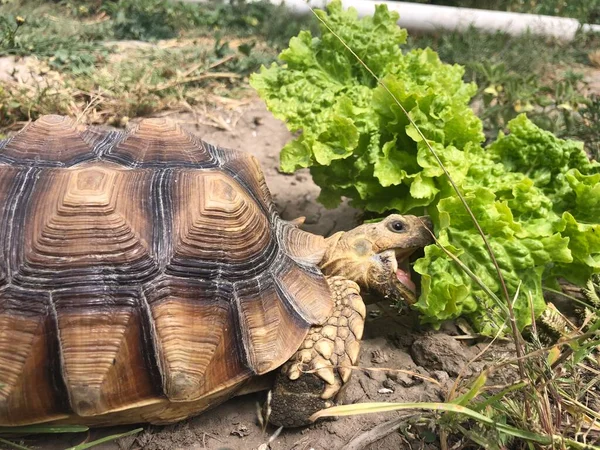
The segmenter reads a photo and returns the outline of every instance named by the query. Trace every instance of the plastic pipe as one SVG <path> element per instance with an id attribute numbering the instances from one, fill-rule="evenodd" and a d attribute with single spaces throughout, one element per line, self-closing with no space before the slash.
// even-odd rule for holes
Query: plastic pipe
<path id="1" fill-rule="evenodd" d="M 577 31 L 581 28 L 587 32 L 600 32 L 600 25 L 592 24 L 581 24 L 576 19 L 550 16 L 443 6 L 390 1 L 350 0 L 341 0 L 344 8 L 353 7 L 358 11 L 359 16 L 372 15 L 376 4 L 386 4 L 389 10 L 397 11 L 400 15 L 399 25 L 411 31 L 429 33 L 445 30 L 453 30 L 463 31 L 471 27 L 487 32 L 503 32 L 513 35 L 525 34 L 528 30 L 533 34 L 556 38 L 565 41 L 573 40 Z M 323 8 L 327 2 L 323 0 L 285 0 L 283 4 L 296 13 L 310 13 L 309 5 L 314 8 Z M 275 4 L 280 4 L 282 0 L 269 0 Z"/>

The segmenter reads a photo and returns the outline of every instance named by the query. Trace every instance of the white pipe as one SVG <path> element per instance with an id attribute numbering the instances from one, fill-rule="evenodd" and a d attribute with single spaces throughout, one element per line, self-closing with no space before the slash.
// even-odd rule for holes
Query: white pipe
<path id="1" fill-rule="evenodd" d="M 579 27 L 588 32 L 600 32 L 600 25 L 592 24 L 581 25 L 577 19 L 518 13 L 443 6 L 390 1 L 352 0 L 341 0 L 344 8 L 354 7 L 360 16 L 373 15 L 376 4 L 386 4 L 389 10 L 397 11 L 400 15 L 399 25 L 411 31 L 430 33 L 442 30 L 454 30 L 463 31 L 471 27 L 487 32 L 501 31 L 513 35 L 519 35 L 524 33 L 528 30 L 533 34 L 551 37 L 566 41 L 572 41 Z M 283 4 L 296 13 L 310 13 L 309 5 L 314 8 L 323 8 L 327 0 L 285 0 Z M 282 0 L 269 0 L 275 4 L 280 4 Z"/>

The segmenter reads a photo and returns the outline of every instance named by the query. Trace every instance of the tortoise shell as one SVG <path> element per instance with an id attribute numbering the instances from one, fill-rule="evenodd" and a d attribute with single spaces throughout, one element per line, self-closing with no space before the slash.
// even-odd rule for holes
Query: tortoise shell
<path id="1" fill-rule="evenodd" d="M 243 381 L 279 367 L 295 352 L 312 325 L 325 322 L 333 304 L 326 281 L 316 265 L 323 239 L 303 232 L 279 218 L 256 159 L 246 153 L 214 147 L 162 119 L 146 119 L 125 132 L 82 126 L 61 116 L 44 116 L 0 144 L 0 420 L 2 426 L 54 422 L 100 424 L 138 422 L 164 423 L 182 419 L 232 395 Z"/>

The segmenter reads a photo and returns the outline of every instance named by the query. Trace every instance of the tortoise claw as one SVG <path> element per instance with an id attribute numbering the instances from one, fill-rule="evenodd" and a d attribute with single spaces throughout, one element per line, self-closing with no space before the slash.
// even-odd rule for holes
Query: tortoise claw
<path id="1" fill-rule="evenodd" d="M 270 422 L 277 426 L 297 426 L 309 424 L 308 417 L 318 410 L 331 406 L 342 389 L 343 385 L 350 380 L 353 365 L 357 362 L 360 348 L 359 340 L 363 335 L 365 308 L 359 293 L 359 288 L 355 283 L 340 277 L 334 277 L 328 280 L 335 303 L 334 311 L 325 325 L 314 327 L 310 330 L 302 346 L 283 367 L 277 379 L 272 402 L 272 413 Z"/>

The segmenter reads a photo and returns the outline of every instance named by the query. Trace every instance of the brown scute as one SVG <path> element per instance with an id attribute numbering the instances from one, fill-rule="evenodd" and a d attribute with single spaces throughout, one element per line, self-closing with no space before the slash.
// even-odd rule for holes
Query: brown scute
<path id="1" fill-rule="evenodd" d="M 69 165 L 96 158 L 95 148 L 99 148 L 109 133 L 97 128 L 87 128 L 81 125 L 77 125 L 74 120 L 63 116 L 50 115 L 42 117 L 36 121 L 27 125 L 22 131 L 7 141 L 4 146 L 0 145 L 0 160 L 20 165 L 57 166 Z"/>
<path id="2" fill-rule="evenodd" d="M 216 166 L 217 162 L 215 157 L 208 149 L 205 143 L 196 137 L 184 131 L 177 125 L 165 119 L 146 119 L 129 127 L 125 138 L 107 151 L 103 156 L 110 160 L 137 167 L 172 167 L 178 165 L 201 165 L 205 167 Z"/>
<path id="3" fill-rule="evenodd" d="M 303 320 L 287 308 L 278 291 L 275 282 L 265 276 L 264 279 L 253 279 L 236 284 L 236 295 L 239 317 L 239 329 L 242 335 L 242 342 L 246 344 L 245 352 L 248 358 L 248 364 L 256 374 L 264 374 L 280 366 L 289 358 L 289 354 L 295 352 L 311 324 Z"/>
<path id="4" fill-rule="evenodd" d="M 41 286 L 58 287 L 65 283 L 90 285 L 101 266 L 108 272 L 115 272 L 118 279 L 138 279 L 150 276 L 158 270 L 152 250 L 154 228 L 157 224 L 149 221 L 147 216 L 153 173 L 143 170 L 125 170 L 111 163 L 90 163 L 67 169 L 48 169 L 41 172 L 31 194 L 25 216 L 36 220 L 25 220 L 20 252 L 14 264 L 17 279 L 24 285 L 34 288 Z"/>
<path id="5" fill-rule="evenodd" d="M 64 390 L 57 386 L 60 368 L 56 356 L 57 348 L 56 325 L 50 311 L 50 302 L 48 294 L 5 289 L 0 295 L 0 423 L 5 426 L 18 426 L 67 417 L 68 410 Z"/>
<path id="6" fill-rule="evenodd" d="M 174 265 L 178 261 L 199 257 L 207 262 L 207 266 L 222 273 L 224 264 L 246 264 L 252 269 L 265 263 L 265 249 L 269 248 L 269 244 L 274 245 L 274 239 L 269 221 L 238 183 L 225 174 L 218 172 L 185 171 L 174 175 L 174 185 L 178 188 L 174 198 L 173 212 L 174 218 Z M 238 276 L 237 271 L 229 274 L 229 278 Z M 197 193 L 192 198 L 188 197 L 190 192 Z"/>
<path id="7" fill-rule="evenodd" d="M 284 249 L 293 260 L 301 264 L 318 265 L 321 261 L 325 253 L 326 249 L 325 239 L 321 236 L 305 232 L 301 230 L 296 226 L 290 223 L 284 223 L 282 226 L 282 241 Z"/>
<path id="8" fill-rule="evenodd" d="M 276 215 L 275 207 L 269 190 L 257 159 L 252 155 L 240 152 L 235 152 L 228 150 L 218 149 L 219 158 L 222 162 L 221 168 L 224 172 L 229 174 L 244 185 L 250 194 L 254 199 L 264 210 L 270 216 Z"/>
<path id="9" fill-rule="evenodd" d="M 54 306 L 57 314 L 63 373 L 73 411 L 82 416 L 90 416 L 104 413 L 127 406 L 129 402 L 142 400 L 154 397 L 158 393 L 152 389 L 152 368 L 144 363 L 143 349 L 139 345 L 143 337 L 140 316 L 142 311 L 138 292 L 134 290 L 126 291 L 99 288 L 58 291 L 53 296 Z"/>
<path id="10" fill-rule="evenodd" d="M 249 377 L 250 372 L 244 369 L 240 353 L 236 348 L 236 334 L 233 326 L 231 292 L 214 282 L 204 282 L 174 278 L 166 278 L 148 287 L 145 294 L 149 305 L 153 327 L 156 331 L 154 338 L 163 379 L 164 393 L 171 401 L 178 402 L 198 400 L 201 396 L 213 390 L 228 377 L 245 371 Z M 229 352 L 225 357 L 230 364 L 226 365 L 223 360 L 225 350 Z M 221 348 L 226 341 L 230 344 L 227 349 Z"/>
<path id="11" fill-rule="evenodd" d="M 326 283 L 311 256 L 317 241 L 299 232 L 286 232 L 289 225 L 278 217 L 256 159 L 241 152 L 213 147 L 164 120 L 144 120 L 126 132 L 109 132 L 77 125 L 70 119 L 47 116 L 30 125 L 13 138 L 0 142 L 0 381 L 0 426 L 55 422 L 101 425 L 147 422 L 166 423 L 189 417 L 232 396 L 250 377 L 275 369 L 296 351 L 312 325 L 326 321 L 333 303 Z"/>
<path id="12" fill-rule="evenodd" d="M 281 290 L 285 293 L 285 297 L 290 299 L 289 306 L 307 323 L 315 325 L 323 324 L 330 316 L 333 308 L 333 300 L 331 296 L 328 284 L 320 272 L 312 272 L 302 268 L 294 264 L 290 264 L 279 269 L 279 272 L 274 279 Z"/>

